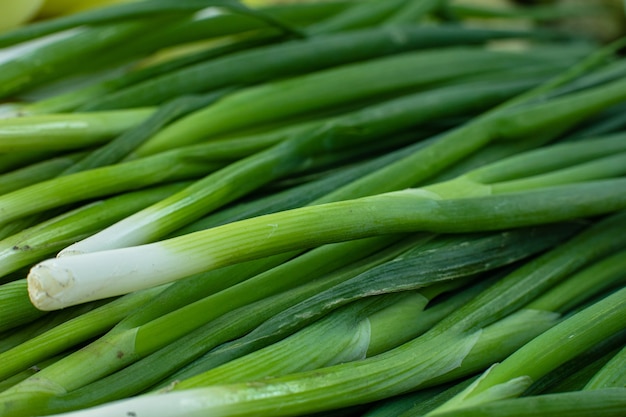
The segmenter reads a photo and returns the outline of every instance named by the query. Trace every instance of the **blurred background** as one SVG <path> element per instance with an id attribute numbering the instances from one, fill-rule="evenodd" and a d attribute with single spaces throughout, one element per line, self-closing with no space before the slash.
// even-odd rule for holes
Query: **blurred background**
<path id="1" fill-rule="evenodd" d="M 476 14 L 488 12 L 496 15 L 500 13 L 504 16 L 514 10 L 527 9 L 533 18 L 525 22 L 521 19 L 516 19 L 515 25 L 531 24 L 542 25 L 593 34 L 599 40 L 605 42 L 626 34 L 626 23 L 623 0 L 449 0 L 449 4 L 454 6 L 454 10 L 467 10 Z M 108 4 L 139 0 L 0 0 L 0 31 L 5 31 L 31 21 L 44 19 L 76 12 Z M 256 6 L 274 3 L 304 1 L 308 0 L 244 0 L 248 4 Z M 505 19 L 501 22 L 489 15 L 489 25 L 512 25 L 511 19 Z"/>

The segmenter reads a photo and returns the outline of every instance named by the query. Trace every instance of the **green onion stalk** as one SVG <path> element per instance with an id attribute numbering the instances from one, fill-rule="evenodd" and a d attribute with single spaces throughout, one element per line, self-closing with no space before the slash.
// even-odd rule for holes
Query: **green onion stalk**
<path id="1" fill-rule="evenodd" d="M 0 36 L 0 46 L 7 46 L 33 39 L 53 33 L 76 27 L 131 20 L 153 16 L 182 14 L 186 15 L 208 7 L 219 7 L 267 19 L 279 23 L 260 12 L 250 9 L 236 1 L 212 0 L 191 0 L 182 4 L 172 0 L 159 0 L 147 3 L 120 4 L 74 14 L 30 25 L 11 31 Z"/>
<path id="2" fill-rule="evenodd" d="M 62 207 L 70 204 L 163 183 L 196 178 L 223 167 L 225 163 L 212 161 L 209 153 L 209 161 L 203 160 L 205 154 L 198 146 L 179 149 L 126 163 L 107 166 L 50 179 L 0 196 L 0 206 L 4 216 L 0 222 L 0 226 L 9 225 L 16 220 L 51 209 Z M 22 205 L 22 212 L 17 208 Z"/>
<path id="3" fill-rule="evenodd" d="M 6 111 L 9 115 L 9 108 L 17 115 L 35 115 L 74 111 L 92 101 L 100 98 L 107 94 L 140 82 L 202 61 L 212 59 L 264 43 L 260 40 L 248 40 L 226 45 L 217 46 L 208 50 L 175 58 L 160 64 L 154 64 L 144 68 L 136 69 L 113 78 L 107 79 L 89 84 L 83 87 L 78 87 L 66 92 L 58 94 L 30 103 L 11 103 Z"/>
<path id="4" fill-rule="evenodd" d="M 115 138 L 92 152 L 80 161 L 63 171 L 61 175 L 67 175 L 73 173 L 116 163 L 123 159 L 152 135 L 171 122 L 197 109 L 208 105 L 218 100 L 230 91 L 230 88 L 206 94 L 183 96 L 162 105 L 140 124 L 134 128 L 125 130 Z"/>
<path id="5" fill-rule="evenodd" d="M 101 301 L 103 302 L 88 303 L 75 308 L 71 308 L 54 313 L 49 313 L 23 326 L 6 331 L 2 333 L 2 341 L 0 344 L 0 351 L 4 352 L 26 341 L 32 337 L 34 337 L 60 324 L 77 316 L 90 311 L 100 305 L 107 301 Z"/>
<path id="6" fill-rule="evenodd" d="M 620 351 L 626 339 L 626 332 L 622 331 L 608 338 L 604 341 L 560 366 L 532 384 L 532 386 L 524 392 L 523 396 L 541 395 L 555 393 L 571 391 L 581 391 L 599 371 Z M 602 294 L 582 306 L 589 305 L 607 294 Z"/>
<path id="7" fill-rule="evenodd" d="M 492 333 L 507 334 L 501 340 L 506 340 L 516 333 L 518 320 L 526 321 L 531 339 L 547 327 L 538 328 L 538 319 L 544 316 L 544 326 L 551 327 L 558 322 L 558 314 L 548 311 L 524 309 L 528 302 L 567 277 L 569 273 L 616 249 L 614 227 L 625 220 L 622 213 L 593 226 L 563 245 L 523 266 L 490 287 L 477 297 L 422 336 L 387 352 L 363 360 L 265 380 L 258 384 L 249 382 L 229 385 L 220 385 L 165 394 L 150 395 L 72 414 L 103 415 L 119 410 L 125 410 L 158 412 L 154 406 L 158 402 L 165 412 L 191 416 L 209 412 L 218 412 L 224 415 L 290 415 L 322 411 L 376 400 L 417 388 L 443 382 L 441 377 L 458 378 L 456 371 L 468 361 L 474 363 L 482 361 L 482 366 L 488 366 L 500 359 L 484 355 L 502 342 L 492 340 Z M 619 318 L 623 313 L 622 290 L 574 316 L 591 315 L 595 319 L 606 313 L 603 318 L 610 326 L 581 329 L 582 333 L 591 331 L 594 342 L 624 325 Z M 580 247 L 594 248 L 585 253 L 584 259 L 571 256 Z M 557 333 L 574 319 L 568 319 L 554 328 Z M 506 316 L 516 311 L 517 320 Z M 558 351 L 558 346 L 554 346 L 551 351 Z M 566 329 L 572 331 L 572 325 Z"/>
<path id="8" fill-rule="evenodd" d="M 176 389 L 187 389 L 192 387 L 255 380 L 325 367 L 340 363 L 358 360 L 400 344 L 399 339 L 412 339 L 430 328 L 421 321 L 425 319 L 427 324 L 434 324 L 434 320 L 422 311 L 429 299 L 421 293 L 407 291 L 383 297 L 366 298 L 350 304 L 335 311 L 297 332 L 273 344 L 231 361 L 209 371 L 188 379 L 176 376 L 170 379 L 175 381 Z M 407 332 L 407 327 L 416 322 L 421 324 Z M 428 296 L 447 289 L 440 286 Z M 383 327 L 391 321 L 396 325 L 390 329 Z M 316 343 L 323 339 L 326 341 L 323 349 Z"/>
<path id="9" fill-rule="evenodd" d="M 114 137 L 138 125 L 154 113 L 155 109 L 151 108 L 88 113 L 78 114 L 55 114 L 7 119 L 0 120 L 0 152 L 64 151 L 91 147 L 105 143 Z"/>
<path id="10" fill-rule="evenodd" d="M 625 387 L 626 380 L 626 376 L 624 372 L 624 366 L 626 359 L 626 348 L 622 348 L 590 379 L 583 389 L 586 390 L 596 390 L 613 387 Z"/>
<path id="11" fill-rule="evenodd" d="M 43 262 L 34 267 L 28 275 L 32 301 L 41 309 L 53 309 L 94 299 L 113 296 L 186 277 L 193 274 L 279 253 L 381 234 L 416 231 L 442 232 L 481 231 L 547 223 L 603 214 L 622 209 L 626 201 L 619 191 L 624 185 L 625 152 L 609 156 L 581 156 L 588 148 L 574 148 L 570 157 L 565 157 L 562 164 L 553 158 L 562 148 L 550 149 L 532 165 L 526 165 L 531 157 L 524 155 L 485 167 L 454 180 L 427 187 L 389 193 L 342 202 L 307 207 L 253 218 L 150 244 L 63 257 Z M 100 262 L 105 265 L 115 261 L 118 265 L 113 275 L 104 267 L 99 275 L 92 267 Z M 624 142 L 618 137 L 612 139 L 614 143 Z M 551 194 L 552 198 L 541 200 Z"/>
<path id="12" fill-rule="evenodd" d="M 164 286 L 143 291 L 137 292 L 115 299 L 56 326 L 0 354 L 5 364 L 2 373 L 3 379 L 32 366 L 57 354 L 73 347 L 91 338 L 100 336 L 162 291 Z"/>
<path id="13" fill-rule="evenodd" d="M 452 398 L 466 388 L 472 382 L 474 378 L 469 378 L 459 382 L 450 384 L 444 384 L 431 388 L 418 390 L 418 391 L 392 397 L 374 404 L 363 415 L 363 417 L 396 417 L 400 416 L 407 417 L 417 417 L 427 413 Z"/>
<path id="14" fill-rule="evenodd" d="M 321 275 L 322 278 L 285 293 L 252 304 L 232 311 L 221 318 L 219 310 L 206 318 L 195 314 L 203 305 L 191 306 L 186 310 L 162 317 L 150 322 L 145 310 L 141 310 L 119 323 L 109 334 L 88 348 L 77 352 L 79 360 L 68 359 L 51 366 L 45 371 L 50 379 L 66 386 L 68 391 L 97 380 L 113 370 L 129 364 L 163 346 L 178 340 L 189 330 L 201 325 L 202 331 L 194 332 L 183 338 L 185 343 L 181 345 L 177 342 L 174 350 L 165 348 L 155 356 L 156 361 L 171 367 L 176 361 L 161 362 L 158 356 L 175 354 L 187 361 L 191 361 L 211 348 L 249 331 L 257 325 L 289 306 L 371 267 L 396 256 L 410 245 L 414 245 L 422 239 L 418 238 L 416 242 L 413 238 L 388 249 L 384 248 L 397 239 L 377 238 L 377 242 L 364 242 L 362 246 L 371 255 L 359 263 L 358 252 L 348 253 L 351 259 L 356 259 L 359 264 L 324 276 L 324 272 L 347 264 L 339 255 L 330 267 L 323 265 L 316 268 L 302 269 L 310 264 L 306 259 L 287 267 L 281 265 L 275 276 L 294 271 L 305 279 L 308 274 L 310 280 Z M 179 368 L 175 366 L 161 375 L 145 375 L 146 368 L 138 367 L 144 371 L 129 373 L 130 378 L 122 378 L 123 383 L 115 386 L 128 391 L 128 383 L 151 386 Z M 27 401 L 12 402 L 12 410 L 17 413 L 18 407 L 31 414 L 33 405 L 41 409 L 43 405 L 33 402 L 41 400 L 42 389 L 35 383 Z M 92 357 L 97 351 L 98 372 L 85 372 L 77 367 L 77 363 L 88 364 L 84 359 Z M 79 396 L 78 403 L 95 400 L 100 403 L 98 389 L 90 388 L 95 396 Z M 14 369 L 23 369 L 24 365 L 20 359 L 20 348 L 16 347 L 14 356 L 17 362 L 8 366 Z M 186 328 L 182 329 L 174 324 L 181 318 L 185 318 Z M 50 393 L 46 388 L 43 393 L 45 401 L 49 400 L 50 394 L 59 395 L 63 392 Z M 61 408 L 67 409 L 69 399 L 61 398 Z M 222 305 L 221 310 L 229 312 L 228 306 Z M 29 385 L 35 382 L 26 380 L 23 385 Z M 163 333 L 163 329 L 171 329 L 176 331 Z M 40 341 L 44 341 L 49 337 L 43 334 Z M 75 376 L 65 380 L 69 372 Z M 180 350 L 180 346 L 186 346 L 184 353 Z M 170 299 L 164 292 L 162 299 Z M 157 333 L 167 337 L 153 337 Z M 153 311 L 159 305 L 153 302 Z M 139 334 L 139 344 L 134 343 Z M 217 299 L 216 305 L 223 304 Z M 110 390 L 111 385 L 105 384 Z"/>

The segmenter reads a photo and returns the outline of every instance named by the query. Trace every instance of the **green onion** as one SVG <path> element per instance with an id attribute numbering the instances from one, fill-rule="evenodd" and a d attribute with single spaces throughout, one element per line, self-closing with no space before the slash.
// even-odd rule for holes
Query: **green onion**
<path id="1" fill-rule="evenodd" d="M 113 296 L 182 278 L 199 272 L 278 253 L 337 241 L 361 238 L 379 234 L 415 231 L 447 232 L 491 230 L 552 222 L 606 213 L 624 208 L 626 200 L 617 191 L 624 187 L 624 179 L 616 179 L 541 188 L 531 191 L 481 197 L 447 199 L 427 189 L 412 189 L 349 201 L 293 210 L 246 220 L 152 244 L 80 255 L 45 261 L 33 268 L 29 277 L 33 302 L 41 308 L 53 308 L 88 301 L 97 291 L 101 297 Z M 101 278 L 92 268 L 99 263 L 119 262 L 114 276 L 103 271 Z M 68 297 L 66 302 L 50 298 L 57 297 Z M 475 189 L 482 193 L 486 186 L 482 185 Z M 72 286 L 66 286 L 71 276 Z M 462 196 L 468 189 L 462 189 Z M 198 262 L 191 262 L 197 256 Z"/>

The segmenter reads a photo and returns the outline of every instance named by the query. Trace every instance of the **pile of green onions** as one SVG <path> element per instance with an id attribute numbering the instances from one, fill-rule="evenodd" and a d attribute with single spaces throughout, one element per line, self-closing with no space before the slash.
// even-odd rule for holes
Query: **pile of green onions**
<path id="1" fill-rule="evenodd" d="M 604 46 L 593 39 L 547 29 L 503 30 L 469 24 L 471 16 L 499 16 L 513 22 L 543 15 L 532 8 L 503 12 L 458 6 L 443 0 L 317 1 L 252 8 L 233 0 L 150 0 L 120 4 L 28 25 L 0 35 L 0 327 L 0 416 L 366 416 L 624 416 L 626 409 L 626 62 L 620 55 L 624 39 Z M 165 61 L 149 60 L 153 53 L 175 49 Z M 553 9 L 549 18 L 572 12 Z"/>

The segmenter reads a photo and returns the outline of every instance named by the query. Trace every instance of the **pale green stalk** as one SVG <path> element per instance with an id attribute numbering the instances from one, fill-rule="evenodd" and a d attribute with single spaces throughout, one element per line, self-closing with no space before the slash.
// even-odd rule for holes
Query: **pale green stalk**
<path id="1" fill-rule="evenodd" d="M 85 148 L 105 143 L 112 138 L 141 123 L 154 113 L 155 109 L 151 108 L 88 113 L 55 114 L 36 116 L 29 116 L 0 120 L 0 152 L 57 151 L 61 151 Z"/>
<path id="2" fill-rule="evenodd" d="M 245 220 L 147 245 L 69 256 L 41 263 L 34 267 L 29 275 L 29 288 L 32 300 L 41 308 L 50 309 L 120 294 L 182 278 L 196 273 L 266 256 L 338 241 L 350 240 L 381 234 L 415 231 L 448 232 L 482 231 L 549 223 L 602 214 L 626 208 L 626 193 L 621 193 L 626 185 L 626 179 L 617 179 L 541 188 L 524 192 L 468 198 L 444 198 L 428 190 L 413 189 L 354 200 L 302 208 Z M 117 264 L 114 273 L 104 270 L 93 271 L 94 265 L 110 265 Z"/>

